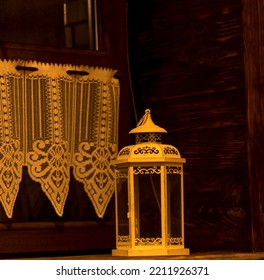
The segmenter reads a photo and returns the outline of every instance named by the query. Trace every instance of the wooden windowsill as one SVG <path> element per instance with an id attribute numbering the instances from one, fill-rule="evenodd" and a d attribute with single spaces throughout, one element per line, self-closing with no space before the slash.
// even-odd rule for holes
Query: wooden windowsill
<path id="1" fill-rule="evenodd" d="M 20 258 L 25 259 L 31 260 L 29 259 L 50 260 L 141 260 L 180 260 L 264 260 L 264 252 L 244 253 L 235 252 L 222 253 L 224 252 L 214 253 L 207 252 L 209 253 L 195 253 L 188 256 L 171 256 L 149 257 L 112 257 L 111 253 L 107 254 L 80 255 L 72 256 L 65 256 L 49 257 L 27 258 Z"/>

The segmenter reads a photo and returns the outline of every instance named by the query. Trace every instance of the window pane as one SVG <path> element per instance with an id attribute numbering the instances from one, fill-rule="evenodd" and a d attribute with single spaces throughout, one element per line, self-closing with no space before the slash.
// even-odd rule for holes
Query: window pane
<path id="1" fill-rule="evenodd" d="M 56 47 L 63 47 L 81 49 L 89 49 L 98 50 L 98 35 L 96 34 L 97 26 L 97 11 L 96 0 L 14 0 L 10 1 L 0 1 L 0 11 L 1 15 L 0 20 L 0 41 L 7 42 L 29 44 Z"/>
<path id="2" fill-rule="evenodd" d="M 161 245 L 161 203 L 160 172 L 160 168 L 152 167 L 147 167 L 139 169 L 139 168 L 134 172 L 135 176 L 134 179 L 135 195 L 136 237 L 136 245 Z"/>
<path id="3" fill-rule="evenodd" d="M 170 245 L 182 245 L 182 222 L 181 218 L 182 216 L 181 207 L 182 209 L 181 200 L 181 171 L 180 167 L 168 167 L 167 170 L 167 176 L 168 198 L 168 218 L 169 230 L 168 235 L 169 233 L 168 240 Z"/>
<path id="4" fill-rule="evenodd" d="M 121 170 L 116 173 L 117 181 L 117 194 L 116 192 L 117 200 L 117 206 L 118 228 L 118 246 L 127 245 L 128 245 L 130 241 L 129 238 L 129 228 L 128 211 L 129 213 L 128 204 L 128 184 L 127 179 L 128 175 L 126 170 Z"/>

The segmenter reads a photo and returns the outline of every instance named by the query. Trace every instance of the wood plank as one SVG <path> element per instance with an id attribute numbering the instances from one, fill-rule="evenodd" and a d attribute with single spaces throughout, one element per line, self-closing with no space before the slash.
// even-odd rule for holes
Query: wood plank
<path id="1" fill-rule="evenodd" d="M 238 89 L 243 90 L 243 45 L 241 15 L 242 3 L 235 1 L 219 1 L 212 3 L 208 1 L 168 1 L 164 2 L 156 0 L 152 4 L 140 5 L 144 12 L 141 20 L 140 13 L 137 17 L 138 22 L 135 30 L 133 19 L 131 15 L 132 26 L 131 30 L 133 54 L 137 57 L 137 61 L 134 65 L 133 75 L 135 80 L 139 79 L 139 89 L 144 100 L 155 97 L 156 92 L 163 96 L 187 95 Z M 138 32 L 140 22 L 143 25 L 137 37 L 132 32 Z M 133 36 L 136 37 L 137 43 L 133 44 Z M 132 3 L 132 8 L 138 4 Z"/>
<path id="2" fill-rule="evenodd" d="M 252 229 L 253 246 L 253 250 L 258 251 L 264 250 L 264 164 L 264 151 L 263 147 L 264 139 L 264 87 L 263 89 L 264 81 L 264 5 L 263 1 L 253 0 L 244 0 L 244 10 L 243 14 L 244 28 L 245 67 L 246 86 L 248 106 L 248 143 L 249 155 L 248 159 L 249 165 L 250 189 Z"/>

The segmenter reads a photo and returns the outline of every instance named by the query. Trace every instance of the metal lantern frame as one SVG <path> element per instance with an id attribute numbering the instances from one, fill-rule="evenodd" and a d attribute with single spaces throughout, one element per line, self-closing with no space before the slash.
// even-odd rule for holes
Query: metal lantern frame
<path id="1" fill-rule="evenodd" d="M 150 112 L 147 108 L 143 117 L 138 124 L 136 128 L 131 130 L 130 133 L 136 133 L 136 144 L 127 146 L 120 150 L 117 158 L 113 163 L 116 168 L 116 189 L 115 193 L 116 209 L 116 249 L 112 250 L 112 255 L 117 256 L 148 256 L 171 255 L 189 255 L 189 249 L 184 247 L 184 229 L 183 164 L 187 161 L 180 156 L 178 149 L 171 145 L 161 144 L 161 133 L 166 133 L 166 130 L 154 124 L 151 118 Z M 147 213 L 151 220 L 145 219 L 151 230 L 153 229 L 153 237 L 151 231 L 142 235 L 142 231 L 146 233 L 148 229 L 141 216 L 142 212 Z M 148 198 L 148 191 L 153 193 L 156 201 L 151 204 Z M 173 219 L 172 208 L 178 218 L 176 224 Z M 155 205 L 155 210 L 149 209 L 148 204 Z M 145 195 L 144 200 L 140 197 L 142 193 Z"/>

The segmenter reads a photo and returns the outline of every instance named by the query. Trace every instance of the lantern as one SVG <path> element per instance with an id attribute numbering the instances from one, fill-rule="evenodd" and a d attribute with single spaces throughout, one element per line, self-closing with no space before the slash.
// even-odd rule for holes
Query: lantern
<path id="1" fill-rule="evenodd" d="M 184 248 L 184 223 L 183 200 L 183 166 L 185 159 L 181 158 L 179 151 L 173 146 L 161 143 L 161 134 L 168 131 L 154 124 L 151 117 L 150 110 L 147 109 L 144 115 L 135 128 L 129 132 L 136 135 L 136 144 L 122 148 L 113 164 L 116 166 L 116 188 L 115 192 L 116 204 L 116 249 L 112 250 L 112 256 L 147 256 L 170 255 L 189 255 L 189 249 Z"/>

